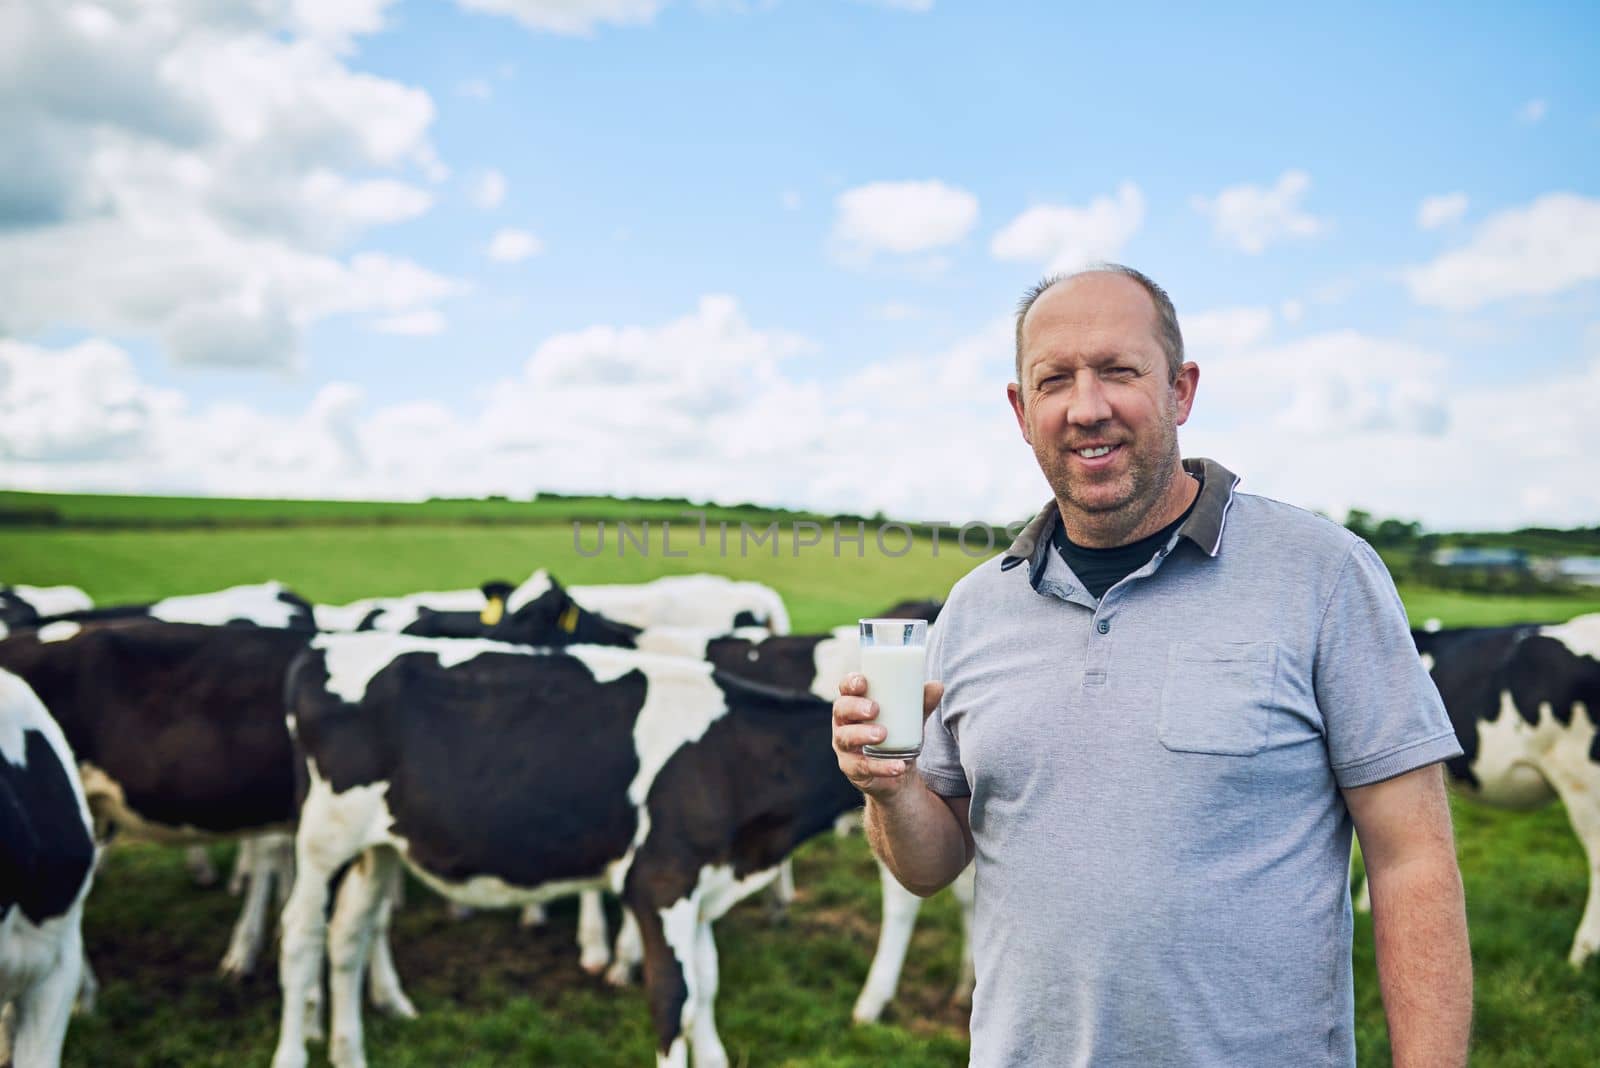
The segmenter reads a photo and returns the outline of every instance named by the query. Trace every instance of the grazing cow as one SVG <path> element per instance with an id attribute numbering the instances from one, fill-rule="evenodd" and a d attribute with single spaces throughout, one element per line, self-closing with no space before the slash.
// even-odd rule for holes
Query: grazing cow
<path id="1" fill-rule="evenodd" d="M 70 586 L 41 587 L 0 584 L 0 639 L 4 638 L 10 630 L 35 624 L 39 619 L 67 612 L 86 610 L 93 607 L 93 600 L 80 589 Z"/>
<path id="2" fill-rule="evenodd" d="M 1600 613 L 1561 624 L 1412 632 L 1447 709 L 1463 753 L 1445 764 L 1453 787 L 1463 796 L 1495 807 L 1531 810 L 1559 798 L 1584 849 L 1590 871 L 1588 899 L 1567 959 L 1578 968 L 1600 948 L 1600 733 Z M 1357 908 L 1371 906 L 1363 885 Z"/>
<path id="3" fill-rule="evenodd" d="M 468 620 L 479 625 L 479 631 L 460 634 L 427 633 L 423 636 L 469 637 L 481 635 L 481 627 L 498 621 L 498 612 L 486 619 L 486 613 L 492 604 L 502 605 L 514 588 L 510 583 L 495 581 L 484 584 L 480 589 L 420 592 L 400 596 L 367 598 L 340 605 L 316 605 L 313 609 L 317 629 L 326 632 L 348 632 L 372 630 L 415 633 L 426 617 L 443 614 L 451 620 Z M 540 569 L 528 582 L 542 592 L 548 578 L 547 573 Z M 447 624 L 435 622 L 434 628 Z M 537 599 L 537 591 L 529 600 Z M 422 630 L 430 629 L 424 622 Z"/>
<path id="4" fill-rule="evenodd" d="M 88 808 L 74 768 L 74 757 L 62 732 L 33 691 L 19 677 L 0 670 L 0 1003 L 9 1006 L 0 1025 L 0 1059 L 24 1068 L 57 1065 L 82 969 L 81 915 L 93 874 L 95 853 Z"/>
<path id="5" fill-rule="evenodd" d="M 632 644 L 642 651 L 704 659 L 720 671 L 784 689 L 809 692 L 831 703 L 841 679 L 861 666 L 857 627 L 838 627 L 828 634 L 772 636 L 759 631 L 719 635 L 692 628 L 658 627 L 641 630 Z M 894 996 L 922 899 L 905 890 L 880 863 L 883 905 L 878 948 L 851 1016 L 858 1022 L 875 1022 Z M 582 967 L 591 972 L 605 966 L 608 955 L 606 926 L 598 892 L 587 892 L 580 905 L 579 936 Z M 959 903 L 963 927 L 962 968 L 950 1001 L 957 1005 L 970 1005 L 975 976 L 970 938 L 973 904 L 973 876 L 970 867 L 951 888 Z M 626 985 L 639 961 L 640 945 L 630 917 L 625 913 L 614 960 L 606 974 L 612 985 Z M 882 613 L 882 618 L 919 618 L 934 622 L 941 604 L 935 601 L 904 601 Z M 523 642 L 518 614 L 510 614 L 490 634 L 501 640 Z M 780 879 L 789 878 L 788 897 L 793 898 L 791 866 L 786 861 Z M 854 819 L 854 812 L 841 817 L 841 822 Z"/>
<path id="6" fill-rule="evenodd" d="M 328 875 L 361 854 L 326 929 L 333 1021 L 330 1058 L 343 1067 L 365 1064 L 357 991 L 373 914 L 382 898 L 374 888 L 400 860 L 445 896 L 479 907 L 525 904 L 604 885 L 619 893 L 642 930 L 648 999 L 658 1038 L 658 1065 L 683 1067 L 692 1043 L 697 1068 L 728 1064 L 713 1019 L 718 963 L 710 924 L 736 902 L 772 879 L 783 856 L 861 800 L 831 759 L 828 704 L 811 695 L 784 692 L 713 671 L 709 663 L 582 645 L 557 653 L 485 642 L 435 641 L 398 635 L 319 635 L 290 673 L 288 709 L 308 783 L 296 840 L 297 879 L 283 919 L 280 980 L 285 1004 L 274 1068 L 300 1068 L 307 1062 L 298 1007 L 317 974 L 323 947 Z"/>
<path id="7" fill-rule="evenodd" d="M 773 589 L 757 582 L 737 581 L 713 573 L 663 577 L 644 584 L 571 586 L 573 597 L 586 608 L 614 620 L 642 628 L 677 626 L 712 628 L 723 632 L 742 627 L 761 627 L 781 636 L 790 632 L 789 616 L 781 596 Z M 524 600 L 521 587 L 507 600 L 507 611 L 514 612 Z"/>

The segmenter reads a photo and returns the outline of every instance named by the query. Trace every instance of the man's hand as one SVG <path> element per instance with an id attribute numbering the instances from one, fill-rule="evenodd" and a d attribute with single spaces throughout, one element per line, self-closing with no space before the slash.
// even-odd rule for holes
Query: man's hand
<path id="1" fill-rule="evenodd" d="M 832 742 L 840 769 L 854 786 L 870 797 L 884 800 L 903 788 L 909 777 L 905 774 L 910 762 L 906 760 L 872 758 L 861 752 L 862 746 L 882 743 L 887 731 L 876 723 L 879 710 L 877 703 L 866 696 L 868 682 L 860 673 L 851 673 L 839 683 L 839 696 L 834 703 Z M 924 720 L 940 702 L 944 686 L 936 681 L 924 684 Z"/>

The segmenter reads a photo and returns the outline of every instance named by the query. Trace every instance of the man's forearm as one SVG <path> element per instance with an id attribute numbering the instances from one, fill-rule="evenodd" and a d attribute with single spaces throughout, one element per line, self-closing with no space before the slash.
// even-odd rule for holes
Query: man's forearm
<path id="1" fill-rule="evenodd" d="M 1410 859 L 1391 870 L 1369 873 L 1378 970 L 1395 1068 L 1459 1068 L 1467 1063 L 1472 1003 L 1472 969 L 1462 886 L 1455 857 L 1442 855 Z"/>
<path id="2" fill-rule="evenodd" d="M 901 884 L 919 896 L 929 896 L 954 880 L 970 860 L 965 833 L 947 804 L 930 790 L 912 768 L 905 773 L 913 778 L 891 796 L 881 800 L 870 795 L 867 800 L 865 821 L 869 843 Z"/>

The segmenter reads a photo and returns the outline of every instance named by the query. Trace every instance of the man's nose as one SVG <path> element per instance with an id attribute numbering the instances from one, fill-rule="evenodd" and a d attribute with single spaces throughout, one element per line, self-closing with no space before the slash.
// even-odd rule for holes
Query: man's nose
<path id="1" fill-rule="evenodd" d="M 1112 412 L 1103 386 L 1094 370 L 1086 369 L 1078 374 L 1068 412 L 1068 418 L 1070 423 L 1087 426 L 1102 423 L 1110 419 Z"/>

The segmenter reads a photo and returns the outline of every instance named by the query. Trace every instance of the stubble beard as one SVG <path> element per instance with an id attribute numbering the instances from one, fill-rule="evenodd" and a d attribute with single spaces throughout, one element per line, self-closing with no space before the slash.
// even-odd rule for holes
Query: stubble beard
<path id="1" fill-rule="evenodd" d="M 1179 465 L 1175 421 L 1168 419 L 1148 448 L 1140 448 L 1136 439 L 1123 442 L 1128 451 L 1128 469 L 1113 482 L 1073 475 L 1069 450 L 1054 445 L 1034 451 L 1057 500 L 1066 513 L 1073 514 L 1079 526 L 1093 535 L 1093 541 L 1112 546 L 1129 543 L 1151 513 L 1165 501 Z"/>

